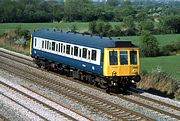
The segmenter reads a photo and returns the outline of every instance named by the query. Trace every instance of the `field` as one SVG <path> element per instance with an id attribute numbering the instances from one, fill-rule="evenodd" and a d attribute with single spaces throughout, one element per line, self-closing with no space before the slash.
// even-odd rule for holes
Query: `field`
<path id="1" fill-rule="evenodd" d="M 168 44 L 172 44 L 177 42 L 180 41 L 180 34 L 169 34 L 165 35 L 155 35 L 155 37 L 156 37 L 158 41 L 160 46 L 163 46 Z M 116 37 L 119 38 L 122 40 L 129 40 L 138 45 L 140 44 L 140 42 L 141 36 L 126 36 L 122 37 Z"/>
<path id="2" fill-rule="evenodd" d="M 75 25 L 77 27 L 77 31 L 80 32 L 88 31 L 88 29 L 89 23 L 87 22 L 71 22 L 67 23 L 61 22 L 59 23 L 0 23 L 0 33 L 1 35 L 4 31 L 5 32 L 17 29 L 19 27 L 21 27 L 23 29 L 30 30 L 31 32 L 37 29 L 46 28 L 56 28 L 60 30 L 66 31 L 70 31 L 73 25 Z M 119 22 L 111 22 L 109 23 L 113 26 L 118 24 L 122 24 Z"/>
<path id="3" fill-rule="evenodd" d="M 155 57 L 141 58 L 141 70 L 148 70 L 148 72 L 150 72 L 154 70 L 155 69 L 159 68 L 159 69 L 168 73 L 172 75 L 172 76 L 180 81 L 180 55 L 175 55 L 177 56 L 169 56 Z"/>

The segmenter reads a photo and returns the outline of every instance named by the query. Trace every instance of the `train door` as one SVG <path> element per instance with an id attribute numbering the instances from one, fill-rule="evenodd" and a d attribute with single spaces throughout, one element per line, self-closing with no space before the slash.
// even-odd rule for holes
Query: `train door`
<path id="1" fill-rule="evenodd" d="M 120 69 L 119 67 L 119 73 L 121 76 L 125 76 L 129 75 L 129 51 L 125 50 L 121 50 L 119 51 L 119 55 L 120 61 L 119 59 L 120 66 L 119 64 Z"/>
<path id="2" fill-rule="evenodd" d="M 107 48 L 105 49 L 104 50 L 104 68 L 103 70 L 104 76 L 117 76 L 119 75 L 118 71 L 119 73 L 119 66 L 118 68 L 119 63 L 118 65 L 119 61 L 118 61 L 119 59 L 118 54 L 118 50 L 116 49 Z"/>

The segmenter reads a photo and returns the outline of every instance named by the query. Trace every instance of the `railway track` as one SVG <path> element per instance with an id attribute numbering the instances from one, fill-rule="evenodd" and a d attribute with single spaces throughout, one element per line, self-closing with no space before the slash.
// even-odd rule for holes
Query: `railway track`
<path id="1" fill-rule="evenodd" d="M 22 77 L 25 78 L 30 81 L 34 81 L 33 82 L 44 86 L 44 87 L 52 89 L 59 93 L 64 95 L 67 97 L 84 105 L 85 104 L 93 109 L 95 109 L 111 117 L 115 120 L 153 120 L 143 115 L 130 110 L 124 108 L 120 106 L 92 95 L 81 91 L 77 89 L 71 87 L 55 80 L 49 80 L 49 79 L 36 74 L 35 73 L 25 72 L 25 70 L 18 69 L 17 67 L 13 67 L 12 65 L 7 65 L 6 63 L 6 66 L 1 61 L 1 67 L 4 69 Z M 2 66 L 4 65 L 4 67 Z M 7 67 L 8 66 L 10 67 Z"/>
<path id="2" fill-rule="evenodd" d="M 129 91 L 129 93 L 139 99 L 140 100 L 135 100 L 130 97 L 122 95 L 118 95 L 116 94 L 114 95 L 120 98 L 130 102 L 149 109 L 153 111 L 155 111 L 163 115 L 168 117 L 172 117 L 174 119 L 180 120 L 180 118 L 178 114 L 179 113 L 179 107 L 174 106 L 164 102 L 158 101 L 158 100 L 143 96 L 139 94 L 132 91 Z M 80 99 L 83 98 L 87 100 L 81 101 L 82 105 L 84 103 L 90 103 L 92 107 L 97 104 L 91 104 L 91 102 L 95 102 L 96 101 L 92 99 L 95 97 L 93 97 L 91 98 L 92 95 L 88 96 L 85 95 L 81 96 L 78 91 L 75 92 L 71 90 L 70 91 L 68 87 L 65 86 L 60 88 L 57 88 L 63 85 L 58 82 L 57 82 L 54 80 L 49 80 L 51 81 L 46 81 L 46 85 L 45 83 L 44 87 L 50 87 L 48 88 L 54 87 L 55 90 L 61 93 L 64 92 L 61 90 L 67 90 L 65 91 L 69 93 L 67 94 L 70 94 L 69 98 L 73 99 L 74 97 L 74 95 L 76 95 L 76 97 Z M 112 106 L 109 106 L 109 108 L 103 109 L 103 112 L 110 115 L 114 117 L 116 117 L 116 119 L 123 119 L 123 120 L 127 118 L 128 117 L 123 118 L 120 116 L 118 116 L 118 118 L 116 113 L 112 114 L 111 115 L 108 111 L 107 113 L 106 110 L 114 109 L 117 105 L 113 104 Z M 102 102 L 105 100 L 99 99 L 96 102 L 98 102 L 96 107 L 98 110 L 102 110 L 102 108 L 100 106 L 104 104 L 105 105 L 109 105 L 108 103 Z M 170 109 L 171 112 L 165 111 L 158 108 L 156 107 L 164 107 L 168 109 Z M 115 109 L 115 110 L 119 111 L 121 111 L 116 108 Z M 177 113 L 177 114 L 174 114 L 174 110 Z M 150 103 L 148 104 L 144 103 L 146 102 Z M 35 82 L 41 84 L 43 83 Z M 154 103 L 154 105 L 150 105 L 153 103 Z M 146 100 L 147 101 L 142 101 L 142 100 Z M 13 55 L 11 54 L 11 56 L 15 56 Z M 44 79 L 42 80 L 46 80 L 48 79 Z M 118 104 L 119 109 L 120 109 L 119 105 Z M 147 120 L 151 120 L 153 119 L 149 119 Z M 66 95 L 65 93 L 62 94 Z M 127 112 L 125 115 L 128 114 Z M 9 54 L 7 53 L 6 53 L 7 55 Z M 136 114 L 135 112 L 134 116 Z M 97 89 L 100 90 L 102 89 Z M 22 57 L 21 59 L 23 59 Z M 26 64 L 25 62 L 24 64 Z M 41 78 L 43 78 L 42 76 Z M 76 90 L 75 88 L 74 90 Z M 144 118 L 146 118 L 145 116 Z M 131 118 L 131 115 L 130 116 Z"/>
<path id="3" fill-rule="evenodd" d="M 77 114 L 71 111 L 65 107 L 64 107 L 58 103 L 58 104 L 54 102 L 48 98 L 44 96 L 38 94 L 37 92 L 29 90 L 26 88 L 24 88 L 18 85 L 14 85 L 13 83 L 7 82 L 0 80 L 0 85 L 5 87 L 9 89 L 14 91 L 14 94 L 17 93 L 26 97 L 29 99 L 30 99 L 41 105 L 45 106 L 44 107 L 49 109 L 50 110 L 55 112 L 61 116 L 59 117 L 61 117 L 67 120 L 75 121 L 79 120 L 84 121 L 89 121 L 89 119 L 85 117 L 80 115 L 81 114 Z M 25 106 L 19 102 L 12 98 L 12 97 L 2 93 L 3 96 L 7 98 L 21 106 L 29 111 L 33 113 L 39 117 L 44 120 L 51 120 L 48 117 L 40 115 L 39 112 L 35 111 L 34 111 L 28 107 Z M 69 114 L 66 113 L 68 112 Z"/>

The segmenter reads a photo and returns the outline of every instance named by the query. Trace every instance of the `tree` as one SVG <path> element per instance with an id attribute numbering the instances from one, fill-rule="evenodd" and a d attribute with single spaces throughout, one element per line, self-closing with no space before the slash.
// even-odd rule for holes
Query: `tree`
<path id="1" fill-rule="evenodd" d="M 89 31 L 93 34 L 97 33 L 96 32 L 96 21 L 93 21 L 89 23 Z"/>
<path id="2" fill-rule="evenodd" d="M 157 37 L 155 37 L 149 33 L 147 32 L 143 33 L 142 35 L 140 47 L 141 49 L 141 55 L 147 57 L 153 57 L 158 55 L 159 53 L 159 44 L 156 38 Z"/>
<path id="3" fill-rule="evenodd" d="M 162 22 L 164 29 L 166 33 L 180 33 L 180 16 L 171 16 L 164 18 L 163 22 Z"/>
<path id="4" fill-rule="evenodd" d="M 107 0 L 107 5 L 114 6 L 118 6 L 119 4 L 119 0 Z"/>
<path id="5" fill-rule="evenodd" d="M 82 20 L 83 16 L 87 14 L 84 14 L 87 12 L 85 8 L 88 7 L 89 4 L 91 4 L 91 1 L 89 0 L 66 0 L 65 3 L 64 7 L 65 13 L 65 20 L 68 21 Z"/>
<path id="6" fill-rule="evenodd" d="M 140 25 L 143 31 L 148 31 L 152 32 L 154 29 L 154 25 L 153 21 L 148 19 L 148 20 L 141 22 Z"/>

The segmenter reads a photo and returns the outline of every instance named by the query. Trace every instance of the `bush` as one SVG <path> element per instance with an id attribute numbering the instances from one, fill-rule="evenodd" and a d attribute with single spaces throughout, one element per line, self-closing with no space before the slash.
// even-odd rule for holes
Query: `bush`
<path id="1" fill-rule="evenodd" d="M 156 38 L 157 37 L 155 37 L 149 33 L 147 32 L 146 32 L 142 34 L 141 42 L 140 46 L 141 50 L 141 56 L 146 57 L 154 57 L 159 55 L 159 44 Z"/>
<path id="2" fill-rule="evenodd" d="M 171 96 L 172 98 L 176 97 L 177 99 L 180 95 L 180 84 L 178 80 L 174 79 L 171 75 L 167 73 L 162 71 L 161 68 L 157 68 L 153 70 L 151 71 L 153 72 L 146 72 L 143 74 L 142 75 L 142 79 L 138 84 L 137 86 L 142 89 L 147 90 L 155 90 L 167 95 L 167 96 Z"/>
<path id="3" fill-rule="evenodd" d="M 172 55 L 178 53 L 179 50 L 180 52 L 180 42 L 177 42 L 177 43 L 163 46 L 160 51 L 160 55 L 163 56 L 167 56 Z"/>

